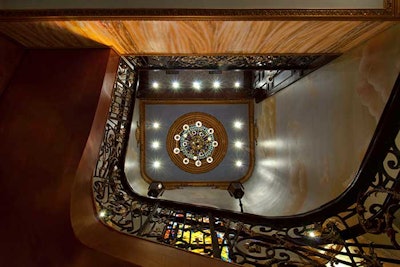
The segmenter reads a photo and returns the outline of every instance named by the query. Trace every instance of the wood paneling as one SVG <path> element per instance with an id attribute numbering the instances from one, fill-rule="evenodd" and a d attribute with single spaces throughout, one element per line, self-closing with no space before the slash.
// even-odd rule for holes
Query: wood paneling
<path id="1" fill-rule="evenodd" d="M 341 53 L 347 51 L 396 23 L 387 21 L 245 21 L 228 21 L 186 20 L 182 21 L 170 20 L 124 20 L 90 20 L 46 21 L 0 22 L 0 31 L 26 46 L 32 48 L 60 48 L 112 46 L 119 54 L 251 54 L 274 53 Z"/>
<path id="2" fill-rule="evenodd" d="M 76 266 L 80 267 L 93 266 L 132 266 L 132 265 L 92 250 L 82 245 L 74 235 L 70 220 L 70 196 L 75 173 L 87 140 L 97 106 L 110 53 L 110 49 L 99 49 L 93 50 L 84 49 L 80 50 L 28 50 L 23 57 L 18 70 L 0 99 L 0 185 L 1 191 L 0 198 L 3 204 L 0 208 L 1 219 L 0 266 Z"/>
<path id="3" fill-rule="evenodd" d="M 395 0 L 394 3 L 395 11 L 395 15 L 396 17 L 400 17 L 400 0 Z"/>
<path id="4" fill-rule="evenodd" d="M 24 50 L 22 46 L 4 36 L 0 35 L 0 98 L 2 93 L 7 87 L 14 72 L 18 66 L 23 55 Z"/>

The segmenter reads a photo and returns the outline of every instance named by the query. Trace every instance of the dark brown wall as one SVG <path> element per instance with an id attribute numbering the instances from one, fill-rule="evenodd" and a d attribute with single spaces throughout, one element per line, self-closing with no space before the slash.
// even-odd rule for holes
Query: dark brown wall
<path id="1" fill-rule="evenodd" d="M 20 45 L 8 38 L 0 34 L 0 98 L 2 93 L 9 83 L 10 80 L 22 57 L 23 56 L 24 48 Z"/>
<path id="2" fill-rule="evenodd" d="M 133 266 L 90 249 L 80 243 L 74 236 L 70 220 L 70 195 L 75 173 L 89 134 L 96 109 L 110 53 L 115 53 L 108 49 L 84 49 L 80 50 L 27 50 L 8 86 L 0 97 L 0 217 L 0 266 Z M 0 43 L 0 51 L 5 47 L 4 43 Z"/>

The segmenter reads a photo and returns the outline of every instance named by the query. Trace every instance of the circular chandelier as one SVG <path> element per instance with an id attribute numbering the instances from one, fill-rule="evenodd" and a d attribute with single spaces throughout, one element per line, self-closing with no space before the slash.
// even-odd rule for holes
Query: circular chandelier
<path id="1" fill-rule="evenodd" d="M 209 171 L 217 166 L 221 162 L 225 155 L 227 147 L 227 136 L 224 128 L 220 122 L 214 117 L 205 113 L 196 112 L 186 114 L 177 119 L 170 128 L 167 139 L 167 149 L 170 157 L 175 164 L 182 169 L 188 172 L 195 173 L 203 173 Z"/>

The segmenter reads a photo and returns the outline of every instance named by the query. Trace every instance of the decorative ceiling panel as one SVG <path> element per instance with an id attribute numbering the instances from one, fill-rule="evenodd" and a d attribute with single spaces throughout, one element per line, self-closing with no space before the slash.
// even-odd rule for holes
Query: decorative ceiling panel
<path id="1" fill-rule="evenodd" d="M 141 172 L 143 179 L 150 183 L 154 181 L 161 182 L 168 188 L 183 186 L 211 186 L 227 188 L 231 181 L 246 181 L 252 173 L 254 165 L 254 131 L 253 104 L 252 100 L 220 101 L 154 101 L 147 100 L 140 103 L 140 130 Z"/>

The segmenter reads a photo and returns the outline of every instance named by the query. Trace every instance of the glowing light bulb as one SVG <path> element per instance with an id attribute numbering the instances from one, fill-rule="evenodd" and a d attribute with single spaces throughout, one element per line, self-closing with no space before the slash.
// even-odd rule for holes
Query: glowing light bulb
<path id="1" fill-rule="evenodd" d="M 153 167 L 156 169 L 160 168 L 161 166 L 161 165 L 160 161 L 154 161 L 153 163 Z"/>
<path id="2" fill-rule="evenodd" d="M 201 83 L 198 81 L 194 81 L 193 84 L 193 88 L 197 90 L 200 90 L 201 88 Z"/>
<path id="3" fill-rule="evenodd" d="M 160 146 L 160 142 L 158 141 L 153 141 L 152 144 L 152 148 L 154 149 L 158 149 Z"/>
<path id="4" fill-rule="evenodd" d="M 243 122 L 236 120 L 238 121 L 234 121 L 234 125 L 233 123 L 235 129 L 242 129 L 243 125 Z"/>
<path id="5" fill-rule="evenodd" d="M 99 217 L 102 218 L 104 218 L 107 214 L 108 213 L 104 210 L 101 210 L 99 213 Z"/>
<path id="6" fill-rule="evenodd" d="M 235 166 L 237 167 L 241 167 L 243 164 L 243 162 L 239 160 L 235 162 Z"/>
<path id="7" fill-rule="evenodd" d="M 221 85 L 219 81 L 214 81 L 213 84 L 213 88 L 217 89 L 220 88 L 220 84 Z"/>
<path id="8" fill-rule="evenodd" d="M 234 146 L 236 147 L 234 148 L 241 149 L 243 146 L 243 142 L 239 141 L 235 141 Z"/>
<path id="9" fill-rule="evenodd" d="M 159 87 L 159 83 L 158 82 L 154 82 L 153 81 L 152 86 L 154 89 L 158 89 Z"/>
<path id="10" fill-rule="evenodd" d="M 160 128 L 160 123 L 158 122 L 154 122 L 153 124 L 153 128 L 156 129 Z"/>
<path id="11" fill-rule="evenodd" d="M 321 235 L 320 234 L 317 230 L 312 230 L 310 232 L 309 230 L 306 234 L 310 237 L 313 238 L 315 238 Z"/>
<path id="12" fill-rule="evenodd" d="M 180 85 L 179 82 L 175 81 L 172 83 L 172 88 L 175 89 L 179 89 Z"/>
<path id="13" fill-rule="evenodd" d="M 235 88 L 239 88 L 240 86 L 240 82 L 235 82 L 234 85 Z"/>

